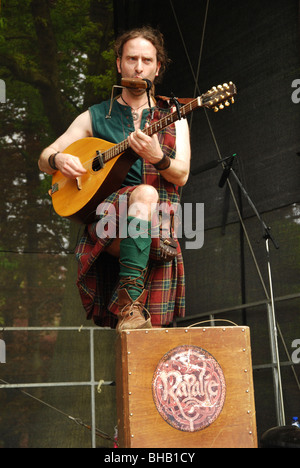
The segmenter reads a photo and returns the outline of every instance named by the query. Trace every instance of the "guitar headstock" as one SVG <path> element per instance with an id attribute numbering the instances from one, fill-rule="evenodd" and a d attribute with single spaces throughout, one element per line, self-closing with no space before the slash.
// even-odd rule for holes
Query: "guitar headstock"
<path id="1" fill-rule="evenodd" d="M 201 96 L 203 106 L 208 108 L 212 108 L 216 112 L 225 108 L 229 106 L 235 102 L 234 97 L 237 93 L 237 89 L 235 85 L 231 82 L 227 83 L 222 84 L 224 85 L 219 85 L 214 87 L 210 90 Z"/>

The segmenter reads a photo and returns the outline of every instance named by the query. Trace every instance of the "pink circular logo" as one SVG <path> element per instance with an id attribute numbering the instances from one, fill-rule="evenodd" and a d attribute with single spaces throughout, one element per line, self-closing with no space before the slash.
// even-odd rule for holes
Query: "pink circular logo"
<path id="1" fill-rule="evenodd" d="M 175 428 L 182 431 L 193 432 L 201 430 L 210 425 L 217 419 L 221 412 L 225 401 L 226 391 L 226 387 L 224 375 L 220 366 L 211 354 L 199 347 L 195 346 L 184 345 L 175 348 L 168 352 L 159 362 L 153 377 L 152 386 L 153 396 L 156 407 L 158 411 L 165 421 Z"/>

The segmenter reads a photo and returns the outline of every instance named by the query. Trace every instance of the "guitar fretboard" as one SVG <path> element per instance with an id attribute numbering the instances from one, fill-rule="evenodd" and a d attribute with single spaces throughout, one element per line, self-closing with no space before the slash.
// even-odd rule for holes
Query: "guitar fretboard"
<path id="1" fill-rule="evenodd" d="M 149 126 L 143 130 L 143 133 L 149 136 L 153 135 L 181 118 L 184 118 L 194 110 L 201 107 L 213 108 L 217 113 L 219 109 L 224 109 L 223 101 L 226 106 L 230 106 L 229 98 L 231 99 L 231 103 L 234 103 L 234 97 L 237 92 L 236 87 L 231 81 L 229 84 L 225 83 L 216 87 L 214 87 L 206 93 L 194 99 L 188 100 L 188 103 L 186 104 L 177 111 L 170 113 L 165 117 Z M 127 139 L 107 150 L 101 155 L 104 163 L 107 162 L 125 151 L 130 147 Z"/>
<path id="2" fill-rule="evenodd" d="M 143 133 L 147 135 L 147 136 L 151 136 L 175 122 L 181 117 L 184 118 L 194 110 L 202 106 L 202 101 L 200 96 L 187 104 L 180 109 L 180 117 L 176 111 L 173 113 L 168 114 L 167 116 L 156 122 L 155 122 L 148 127 L 143 130 Z M 107 162 L 125 151 L 129 148 L 129 144 L 127 139 L 107 150 L 102 154 L 103 161 Z"/>

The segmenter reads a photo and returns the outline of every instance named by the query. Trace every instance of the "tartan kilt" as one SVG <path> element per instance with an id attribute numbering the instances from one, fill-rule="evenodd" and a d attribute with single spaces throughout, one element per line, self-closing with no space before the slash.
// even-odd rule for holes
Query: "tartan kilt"
<path id="1" fill-rule="evenodd" d="M 96 325 L 115 328 L 117 322 L 118 306 L 118 299 L 117 292 L 119 281 L 119 259 L 111 256 L 105 250 L 113 240 L 109 238 L 101 238 L 97 236 L 97 222 L 87 225 L 81 239 L 76 249 L 76 255 L 78 262 L 78 275 L 77 282 L 83 306 L 86 312 L 87 319 L 93 319 Z M 176 317 L 183 317 L 185 313 L 185 279 L 182 253 L 178 242 L 178 256 L 170 262 L 164 263 L 158 262 L 160 257 L 159 238 L 155 236 L 152 240 L 149 261 L 145 277 L 145 288 L 148 292 L 147 299 L 145 306 L 151 314 L 152 325 L 157 326 L 168 325 Z M 122 208 L 119 202 L 121 195 L 129 197 L 134 187 L 125 187 L 112 194 L 104 201 L 105 213 L 109 215 L 110 210 L 113 206 L 113 212 L 117 214 L 116 220 L 117 224 L 116 229 L 118 233 L 118 222 Z"/>

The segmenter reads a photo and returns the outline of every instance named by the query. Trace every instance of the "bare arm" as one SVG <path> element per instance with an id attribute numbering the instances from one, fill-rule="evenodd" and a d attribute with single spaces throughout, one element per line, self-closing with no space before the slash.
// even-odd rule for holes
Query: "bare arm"
<path id="1" fill-rule="evenodd" d="M 170 168 L 161 171 L 161 175 L 168 181 L 177 185 L 181 186 L 185 185 L 189 177 L 191 152 L 189 128 L 186 118 L 176 122 L 176 158 L 171 160 Z M 156 134 L 151 137 L 148 136 L 139 129 L 128 137 L 128 140 L 131 147 L 136 153 L 144 159 L 153 164 L 158 163 L 163 157 L 163 153 Z"/>
<path id="2" fill-rule="evenodd" d="M 168 181 L 180 186 L 184 186 L 187 182 L 189 177 L 190 169 L 191 152 L 189 127 L 186 118 L 176 122 L 176 158 L 171 160 L 171 164 L 169 168 L 161 172 L 161 175 Z"/>
<path id="3" fill-rule="evenodd" d="M 79 139 L 92 136 L 92 126 L 89 111 L 86 111 L 78 116 L 63 135 L 62 135 L 54 142 L 51 145 L 44 149 L 40 156 L 38 163 L 40 170 L 51 175 L 56 171 L 50 167 L 48 162 L 49 156 L 55 153 L 58 153 L 55 159 L 55 164 L 65 177 L 72 178 L 80 177 L 87 172 L 82 165 L 78 157 L 68 154 L 62 153 L 68 146 Z"/>

